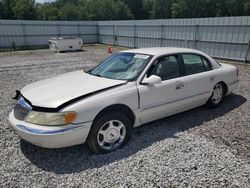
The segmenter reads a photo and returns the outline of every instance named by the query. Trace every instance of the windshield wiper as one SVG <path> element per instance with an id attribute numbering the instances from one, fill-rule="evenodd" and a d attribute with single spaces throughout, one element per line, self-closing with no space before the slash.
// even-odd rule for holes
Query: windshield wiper
<path id="1" fill-rule="evenodd" d="M 101 77 L 103 76 L 99 74 L 94 74 L 90 71 L 92 70 L 89 70 L 85 73 L 87 73 L 94 76 Z"/>
<path id="2" fill-rule="evenodd" d="M 94 76 L 103 77 L 99 74 L 94 74 Z"/>
<path id="3" fill-rule="evenodd" d="M 90 72 L 89 74 L 94 75 L 92 76 L 103 77 L 102 75 L 98 74 L 94 74 Z"/>

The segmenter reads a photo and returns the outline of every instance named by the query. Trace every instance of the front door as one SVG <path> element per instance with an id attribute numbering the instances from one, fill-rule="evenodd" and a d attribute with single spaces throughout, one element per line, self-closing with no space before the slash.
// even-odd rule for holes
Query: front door
<path id="1" fill-rule="evenodd" d="M 163 57 L 159 58 L 155 64 L 151 67 L 145 76 L 150 77 L 148 76 L 154 75 L 159 76 L 162 80 L 161 84 L 149 85 L 145 85 L 139 84 L 138 88 L 140 96 L 140 107 L 142 111 L 141 123 L 145 123 L 151 121 L 182 111 L 182 106 L 183 101 L 182 100 L 185 95 L 185 82 L 181 76 L 181 70 L 180 63 L 179 59 L 180 59 L 178 55 L 170 55 Z"/>

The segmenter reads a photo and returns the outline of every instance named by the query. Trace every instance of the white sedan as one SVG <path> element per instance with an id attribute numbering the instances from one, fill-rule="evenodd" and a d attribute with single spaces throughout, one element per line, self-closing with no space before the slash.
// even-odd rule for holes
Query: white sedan
<path id="1" fill-rule="evenodd" d="M 222 103 L 225 96 L 231 93 L 238 83 L 238 71 L 236 67 L 228 64 L 220 64 L 204 53 L 196 50 L 181 48 L 147 48 L 143 49 L 133 49 L 120 52 L 111 56 L 96 67 L 86 73 L 81 70 L 64 74 L 56 77 L 36 82 L 26 86 L 16 93 L 17 103 L 9 115 L 9 120 L 16 133 L 23 139 L 33 144 L 47 148 L 58 148 L 81 144 L 86 142 L 93 153 L 105 153 L 110 152 L 122 147 L 129 139 L 133 128 L 152 121 L 181 112 L 206 104 L 211 107 L 217 107 Z"/>

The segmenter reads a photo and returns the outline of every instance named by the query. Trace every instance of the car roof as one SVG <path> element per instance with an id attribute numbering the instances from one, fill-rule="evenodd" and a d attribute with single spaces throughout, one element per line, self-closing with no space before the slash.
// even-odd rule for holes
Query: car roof
<path id="1" fill-rule="evenodd" d="M 200 51 L 188 48 L 183 48 L 167 47 L 156 47 L 152 48 L 147 48 L 131 49 L 120 52 L 134 53 L 138 53 L 152 55 L 156 55 L 158 56 L 167 54 L 178 53 L 194 53 L 204 55 L 202 54 L 205 54 Z"/>

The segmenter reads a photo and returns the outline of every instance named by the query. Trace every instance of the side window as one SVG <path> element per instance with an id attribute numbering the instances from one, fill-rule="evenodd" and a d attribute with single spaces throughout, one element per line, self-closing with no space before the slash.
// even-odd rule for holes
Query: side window
<path id="1" fill-rule="evenodd" d="M 162 80 L 162 81 L 179 77 L 180 76 L 178 60 L 176 56 L 167 56 L 158 59 L 158 63 L 153 66 L 149 72 L 148 77 L 152 75 L 156 75 L 160 77 Z"/>
<path id="2" fill-rule="evenodd" d="M 202 72 L 207 71 L 206 69 L 209 69 L 207 62 L 205 67 L 205 62 L 204 64 L 202 59 L 199 55 L 189 54 L 185 54 L 183 55 L 182 55 L 185 67 L 186 74 L 189 75 L 198 73 Z M 206 67 L 207 65 L 207 68 Z"/>
<path id="3" fill-rule="evenodd" d="M 205 71 L 208 71 L 212 69 L 210 62 L 206 59 L 206 58 L 202 57 L 202 60 L 204 64 Z"/>

